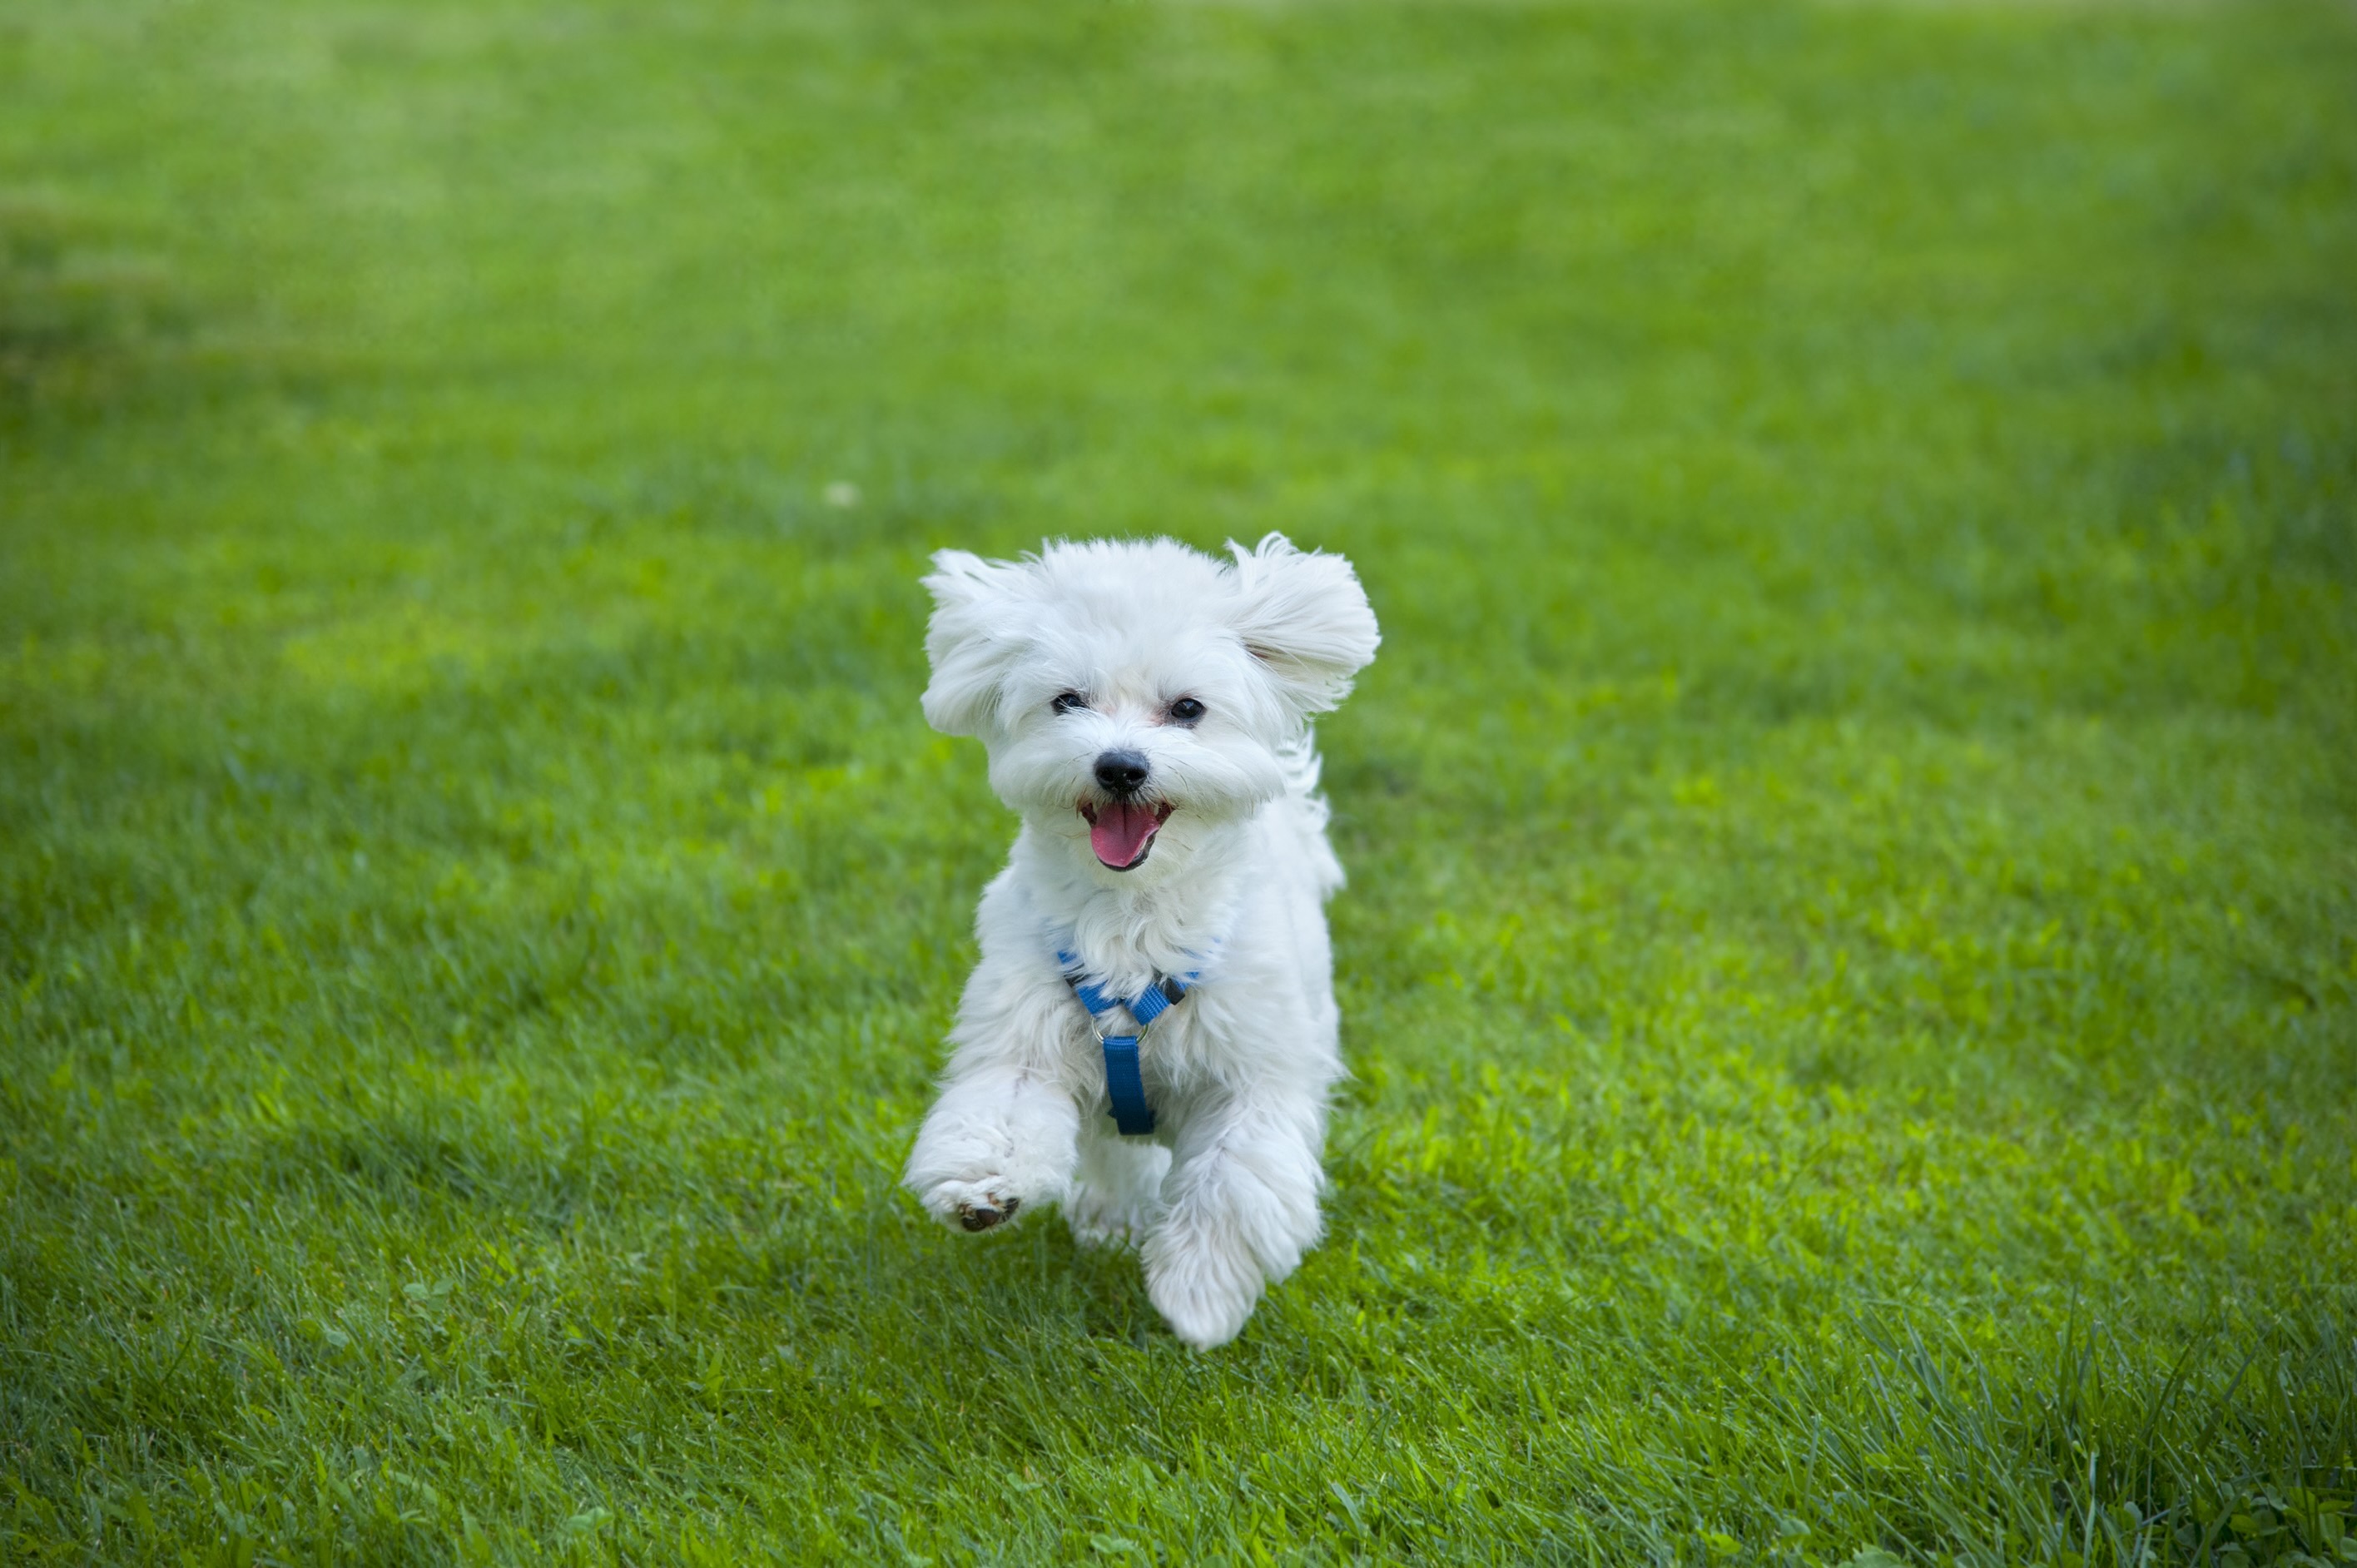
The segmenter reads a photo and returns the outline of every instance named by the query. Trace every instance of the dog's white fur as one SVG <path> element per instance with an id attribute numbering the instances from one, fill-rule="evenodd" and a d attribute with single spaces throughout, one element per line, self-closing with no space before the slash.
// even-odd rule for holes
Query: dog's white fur
<path id="1" fill-rule="evenodd" d="M 1169 541 L 1051 542 L 1036 557 L 996 563 L 951 550 L 935 555 L 925 715 L 941 731 L 985 742 L 993 790 L 1023 818 L 1006 868 L 985 889 L 976 920 L 981 957 L 963 992 L 940 1096 L 920 1129 L 904 1179 L 931 1213 L 966 1229 L 1055 1201 L 1082 1243 L 1138 1245 L 1152 1302 L 1185 1342 L 1210 1348 L 1237 1335 L 1267 1283 L 1284 1280 L 1319 1235 L 1320 1162 L 1329 1088 L 1341 1074 L 1324 901 L 1344 880 L 1327 839 L 1309 715 L 1334 707 L 1378 647 L 1377 623 L 1349 563 L 1271 535 L 1223 563 Z M 1110 994 L 1138 995 L 1160 974 L 1202 970 L 1200 985 L 1151 1027 L 1141 1044 L 1143 1079 L 1158 1123 L 1150 1137 L 1122 1138 L 1109 1117 L 1103 1059 L 1089 1018 L 1064 980 L 1056 950 L 1067 949 Z M 1171 810 L 1139 865 L 1120 872 L 1099 861 L 1083 812 L 1110 803 L 1092 770 L 1107 750 L 1140 752 L 1150 767 L 1141 798 Z M 1185 696 L 1206 709 L 1190 728 L 1169 710 Z"/>

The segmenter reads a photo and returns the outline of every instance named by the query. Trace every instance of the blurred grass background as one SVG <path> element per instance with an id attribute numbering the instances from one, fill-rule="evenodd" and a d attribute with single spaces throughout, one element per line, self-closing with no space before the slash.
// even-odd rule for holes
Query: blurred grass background
<path id="1" fill-rule="evenodd" d="M 405 4 L 14 0 L 0 23 L 0 1556 L 26 1563 L 1039 1561 L 2302 1563 L 2357 1553 L 2357 16 L 2344 5 L 949 3 Z M 974 746 L 931 737 L 917 714 L 925 552 L 1157 531 L 1209 546 L 1275 528 L 1358 562 L 1388 638 L 1358 697 L 1322 731 L 1350 887 L 1334 910 L 1351 1081 L 1333 1134 L 1330 1239 L 1229 1351 L 1194 1357 L 1161 1331 L 1128 1262 L 1077 1254 L 1052 1217 L 978 1245 L 927 1227 L 893 1185 L 970 950 L 970 904 L 1009 836 Z"/>

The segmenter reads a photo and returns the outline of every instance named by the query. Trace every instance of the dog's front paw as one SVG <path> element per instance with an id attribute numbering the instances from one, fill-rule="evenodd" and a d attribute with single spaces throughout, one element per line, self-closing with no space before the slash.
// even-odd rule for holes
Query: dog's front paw
<path id="1" fill-rule="evenodd" d="M 966 1231 L 974 1232 L 992 1228 L 1005 1220 L 1012 1219 L 1020 1207 L 1020 1198 L 1009 1197 L 1002 1199 L 991 1198 L 976 1203 L 960 1205 L 958 1210 L 959 1224 Z"/>
<path id="2" fill-rule="evenodd" d="M 1022 1206 L 1022 1198 L 1004 1177 L 986 1177 L 972 1181 L 942 1181 L 924 1192 L 920 1200 L 936 1217 L 969 1233 L 990 1230 L 1013 1218 Z"/>
<path id="3" fill-rule="evenodd" d="M 1201 1351 L 1227 1343 L 1240 1332 L 1260 1298 L 1265 1280 L 1256 1262 L 1245 1249 L 1166 1229 L 1155 1235 L 1146 1247 L 1146 1279 L 1149 1299 L 1179 1339 Z"/>

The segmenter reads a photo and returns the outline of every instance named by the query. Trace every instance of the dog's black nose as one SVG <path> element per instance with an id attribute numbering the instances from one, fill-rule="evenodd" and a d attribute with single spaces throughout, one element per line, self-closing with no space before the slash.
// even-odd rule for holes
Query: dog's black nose
<path id="1" fill-rule="evenodd" d="M 1148 776 L 1149 763 L 1143 754 L 1130 750 L 1109 750 L 1101 754 L 1094 765 L 1095 777 L 1102 787 L 1115 797 L 1133 793 L 1142 787 Z"/>

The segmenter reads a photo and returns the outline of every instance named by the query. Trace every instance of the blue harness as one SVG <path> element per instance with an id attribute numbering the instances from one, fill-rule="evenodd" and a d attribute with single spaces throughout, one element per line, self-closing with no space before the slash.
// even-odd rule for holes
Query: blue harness
<path id="1" fill-rule="evenodd" d="M 1152 987 L 1134 998 L 1112 995 L 1084 980 L 1081 959 L 1073 952 L 1060 950 L 1057 955 L 1066 981 L 1095 1023 L 1125 1007 L 1135 1023 L 1136 1034 L 1113 1035 L 1097 1030 L 1103 1049 L 1112 1116 L 1121 1135 L 1136 1135 L 1153 1133 L 1157 1121 L 1144 1092 L 1138 1045 L 1151 1025 L 1188 994 L 1198 981 L 1200 970 L 1179 976 L 1161 976 Z"/>

